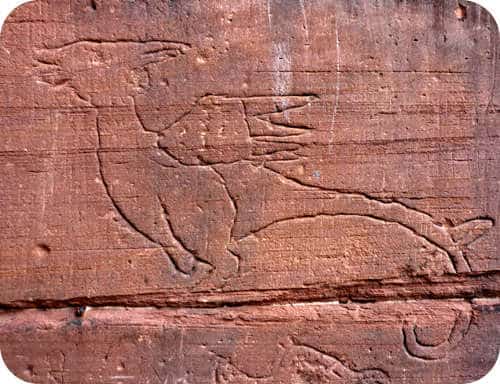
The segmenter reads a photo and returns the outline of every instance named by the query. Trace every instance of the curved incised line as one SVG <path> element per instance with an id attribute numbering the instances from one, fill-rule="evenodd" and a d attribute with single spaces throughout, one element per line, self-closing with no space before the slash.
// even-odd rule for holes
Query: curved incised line
<path id="1" fill-rule="evenodd" d="M 445 358 L 450 351 L 457 347 L 458 344 L 463 340 L 470 330 L 471 325 L 472 313 L 469 311 L 460 311 L 457 315 L 452 329 L 447 339 L 439 345 L 431 346 L 422 344 L 418 339 L 416 332 L 417 325 L 414 323 L 405 323 L 403 326 L 403 332 L 404 346 L 408 354 L 416 358 L 424 360 L 436 360 Z"/>
<path id="2" fill-rule="evenodd" d="M 470 266 L 460 250 L 456 250 L 449 249 L 444 245 L 439 244 L 439 242 L 403 221 L 396 219 L 392 219 L 371 213 L 358 213 L 352 215 L 359 216 L 370 217 L 384 221 L 397 223 L 406 228 L 419 237 L 424 239 L 446 253 L 452 262 L 456 273 L 471 272 Z M 379 204 L 386 205 L 391 204 L 415 215 L 424 216 L 430 221 L 429 224 L 438 229 L 440 226 L 433 222 L 432 216 L 427 213 L 411 208 L 397 201 L 392 200 L 385 201 L 364 193 L 344 191 L 315 186 L 308 185 L 286 176 L 264 165 L 265 169 L 284 178 L 290 182 L 302 187 L 310 188 L 316 190 L 336 193 L 340 195 L 348 195 L 368 200 L 368 202 L 375 202 Z M 452 247 L 455 244 L 449 233 L 442 228 L 441 233 L 447 237 Z"/>
<path id="3" fill-rule="evenodd" d="M 103 184 L 106 194 L 111 202 L 114 209 L 131 229 L 141 235 L 152 243 L 156 245 L 164 251 L 168 257 L 174 268 L 178 273 L 185 277 L 190 275 L 184 272 L 183 272 L 173 256 L 169 252 L 168 250 L 156 241 L 148 234 L 136 226 L 132 221 L 128 219 L 125 213 L 121 208 L 116 202 L 112 196 L 110 187 L 104 175 L 103 166 L 103 161 L 101 157 L 102 141 L 101 132 L 99 123 L 99 119 L 100 118 L 96 117 L 96 128 L 98 143 L 98 147 L 96 152 L 96 156 L 98 161 L 98 165 L 100 178 Z"/>
<path id="4" fill-rule="evenodd" d="M 163 212 L 164 219 L 167 225 L 168 229 L 179 248 L 180 248 L 190 255 L 197 263 L 204 264 L 208 266 L 213 270 L 214 266 L 205 260 L 199 257 L 195 252 L 188 248 L 179 235 L 175 232 L 172 224 L 170 219 L 168 211 L 166 207 L 161 201 L 159 197 L 157 197 L 160 205 L 161 205 Z"/>
<path id="5" fill-rule="evenodd" d="M 253 236 L 275 224 L 297 220 L 306 219 L 311 219 L 323 217 L 350 217 L 367 218 L 378 221 L 382 223 L 394 223 L 399 225 L 403 227 L 414 235 L 426 241 L 434 246 L 438 249 L 447 254 L 450 259 L 453 260 L 453 258 L 447 250 L 431 239 L 419 233 L 414 229 L 410 227 L 403 223 L 401 223 L 396 220 L 390 220 L 373 215 L 369 214 L 360 214 L 338 213 L 334 214 L 322 213 L 312 215 L 303 215 L 296 217 L 276 220 L 256 230 L 250 232 L 250 233 L 240 237 L 237 240 L 239 241 L 251 236 Z"/>

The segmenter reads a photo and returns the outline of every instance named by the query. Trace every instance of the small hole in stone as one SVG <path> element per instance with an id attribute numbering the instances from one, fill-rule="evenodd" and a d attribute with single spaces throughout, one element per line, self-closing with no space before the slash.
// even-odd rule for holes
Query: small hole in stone
<path id="1" fill-rule="evenodd" d="M 462 21 L 466 19 L 467 15 L 466 7 L 460 4 L 459 4 L 455 10 L 455 15 L 458 20 Z"/>
<path id="2" fill-rule="evenodd" d="M 32 250 L 32 255 L 38 258 L 44 258 L 48 256 L 50 254 L 51 250 L 49 246 L 45 244 L 41 243 L 42 244 L 37 244 Z"/>
<path id="3" fill-rule="evenodd" d="M 26 374 L 31 377 L 32 376 L 34 375 L 34 366 L 30 364 L 31 365 L 28 365 L 26 370 Z"/>
<path id="4" fill-rule="evenodd" d="M 85 306 L 82 306 L 78 307 L 75 311 L 75 316 L 77 317 L 81 317 L 85 314 L 86 308 Z"/>

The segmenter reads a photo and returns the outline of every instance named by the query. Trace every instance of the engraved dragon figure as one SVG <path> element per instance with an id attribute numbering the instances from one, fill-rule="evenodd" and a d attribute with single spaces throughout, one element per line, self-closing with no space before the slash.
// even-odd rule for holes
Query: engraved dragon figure
<path id="1" fill-rule="evenodd" d="M 161 126 L 150 126 L 145 115 L 138 112 L 137 96 L 151 85 L 153 69 L 182 58 L 193 48 L 187 43 L 172 41 L 110 41 L 81 40 L 37 51 L 35 61 L 36 78 L 56 90 L 64 89 L 73 93 L 78 103 L 95 111 L 96 155 L 104 188 L 115 210 L 128 227 L 164 252 L 177 275 L 189 278 L 205 275 L 209 271 L 218 273 L 227 278 L 238 274 L 239 256 L 234 244 L 239 240 L 276 222 L 303 217 L 348 215 L 373 218 L 400 225 L 447 254 L 457 273 L 471 272 L 471 268 L 464 254 L 464 249 L 492 227 L 493 221 L 487 218 L 474 218 L 454 227 L 436 222 L 431 215 L 408 206 L 396 200 L 381 199 L 365 193 L 316 186 L 281 173 L 272 166 L 277 161 L 291 161 L 301 158 L 301 147 L 311 139 L 313 128 L 302 122 L 310 107 L 320 98 L 316 95 L 264 95 L 244 96 L 205 95 L 197 97 L 187 110 L 177 113 L 177 118 Z M 304 203 L 293 207 L 286 201 L 276 203 L 276 210 L 255 210 L 267 189 L 276 195 L 299 195 Z M 119 138 L 126 133 L 132 142 L 124 144 Z M 128 144 L 139 150 L 123 151 Z M 322 204 L 306 203 L 321 200 Z"/>
<path id="2" fill-rule="evenodd" d="M 380 369 L 353 369 L 332 355 L 310 346 L 300 344 L 290 339 L 282 345 L 282 353 L 274 362 L 271 374 L 263 377 L 256 377 L 244 372 L 233 364 L 230 359 L 218 356 L 214 374 L 214 384 L 227 384 L 231 383 L 246 384 L 255 384 L 290 383 L 303 384 L 309 383 L 326 384 L 390 384 L 391 380 L 388 373 Z"/>

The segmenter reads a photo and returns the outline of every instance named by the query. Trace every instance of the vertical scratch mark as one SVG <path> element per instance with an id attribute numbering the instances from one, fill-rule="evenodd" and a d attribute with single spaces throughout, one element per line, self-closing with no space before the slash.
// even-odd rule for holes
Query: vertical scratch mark
<path id="1" fill-rule="evenodd" d="M 268 23 L 269 29 L 272 29 L 272 20 L 271 7 L 271 3 L 270 5 L 271 0 L 267 0 L 267 13 Z"/>
<path id="2" fill-rule="evenodd" d="M 281 96 L 285 95 L 289 92 L 290 88 L 290 83 L 292 74 L 291 71 L 291 59 L 288 46 L 285 42 L 279 42 L 273 44 L 273 69 L 275 74 L 274 79 L 274 91 L 277 95 Z M 283 102 L 283 108 L 287 107 L 286 98 Z"/>
<path id="3" fill-rule="evenodd" d="M 497 49 L 497 43 L 498 37 L 495 32 L 494 37 L 490 38 L 492 45 L 492 49 L 491 49 L 493 57 L 492 58 L 492 83 L 489 100 L 485 109 L 484 113 L 485 119 L 493 103 L 495 93 L 496 83 L 496 79 L 497 55 L 498 54 Z M 487 132 L 486 132 L 488 137 L 490 136 L 489 131 L 489 125 L 485 124 Z M 495 27 L 492 28 L 495 30 Z"/>
<path id="4" fill-rule="evenodd" d="M 290 88 L 290 83 L 292 74 L 291 71 L 292 67 L 291 62 L 291 57 L 289 51 L 289 47 L 287 41 L 281 41 L 275 42 L 273 36 L 272 45 L 272 60 L 273 82 L 274 82 L 273 91 L 276 95 L 282 96 L 287 94 Z M 271 6 L 271 0 L 267 0 L 267 11 L 268 25 L 271 36 L 273 35 L 273 26 Z M 283 104 L 286 108 L 286 99 Z"/>
<path id="5" fill-rule="evenodd" d="M 48 162 L 49 163 L 46 175 L 47 175 L 42 184 L 42 190 L 40 195 L 41 205 L 40 216 L 38 220 L 36 220 L 37 224 L 32 229 L 38 234 L 35 236 L 45 237 L 46 227 L 45 219 L 47 204 L 52 198 L 54 194 L 55 182 L 55 154 L 57 149 L 58 143 L 60 123 L 60 115 L 57 111 L 55 118 L 54 130 L 52 131 L 51 140 L 51 153 L 50 157 L 43 161 L 44 165 Z"/>
<path id="6" fill-rule="evenodd" d="M 340 45 L 338 29 L 337 23 L 335 20 L 335 31 L 336 53 L 336 69 L 335 92 L 335 98 L 331 123 L 330 129 L 329 142 L 329 153 L 333 152 L 332 151 L 332 147 L 334 139 L 334 132 L 336 116 L 338 108 L 338 103 L 340 91 L 340 83 L 339 79 L 340 75 Z"/>
<path id="7" fill-rule="evenodd" d="M 304 54 L 305 60 L 306 65 L 309 66 L 310 61 L 309 50 L 310 45 L 309 28 L 306 10 L 304 2 L 304 0 L 299 0 L 302 12 L 303 19 L 304 23 L 305 41 L 305 50 Z M 308 117 L 307 120 L 308 125 L 310 125 L 310 114 L 307 114 Z M 307 82 L 308 84 L 309 82 L 309 78 L 310 74 L 308 72 L 306 76 Z"/>
<path id="8" fill-rule="evenodd" d="M 185 358 L 184 351 L 184 342 L 185 332 L 184 328 L 181 328 L 180 335 L 180 343 L 178 353 L 179 353 L 180 367 L 180 373 L 182 376 L 184 369 L 184 356 Z M 180 381 L 183 382 L 184 382 L 184 380 Z"/>
<path id="9" fill-rule="evenodd" d="M 310 45 L 309 36 L 309 29 L 306 11 L 305 8 L 304 0 L 299 0 L 301 8 L 303 18 L 304 22 L 305 36 L 306 41 L 306 45 Z"/>

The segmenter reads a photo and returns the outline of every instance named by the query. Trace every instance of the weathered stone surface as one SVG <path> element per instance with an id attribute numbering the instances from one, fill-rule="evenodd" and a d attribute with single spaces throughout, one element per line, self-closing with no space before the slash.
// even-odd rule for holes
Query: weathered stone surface
<path id="1" fill-rule="evenodd" d="M 0 341 L 10 346 L 5 361 L 24 380 L 47 383 L 227 383 L 257 384 L 262 383 L 354 383 L 367 384 L 412 383 L 467 383 L 484 375 L 494 365 L 499 339 L 499 301 L 484 300 L 472 303 L 461 301 L 423 301 L 410 303 L 387 303 L 338 305 L 332 304 L 283 305 L 209 309 L 162 309 L 138 308 L 131 310 L 123 308 L 89 309 L 80 317 L 76 317 L 74 311 L 66 309 L 45 311 L 27 310 L 0 316 Z"/>
<path id="2" fill-rule="evenodd" d="M 292 369 L 262 368 L 257 358 L 280 361 L 280 353 L 301 337 L 317 350 L 290 354 L 340 369 L 341 382 L 402 382 L 406 371 L 414 382 L 450 383 L 476 377 L 492 365 L 498 340 L 493 313 L 448 300 L 496 298 L 500 295 L 499 220 L 500 153 L 497 27 L 488 12 L 469 2 L 456 14 L 457 1 L 229 1 L 36 1 L 16 9 L 3 27 L 0 45 L 0 307 L 21 311 L 0 315 L 3 346 L 13 367 L 22 374 L 30 357 L 41 382 L 71 382 L 106 382 L 122 375 L 92 352 L 117 347 L 117 351 L 143 357 L 152 367 L 175 350 L 164 345 L 163 321 L 175 340 L 184 333 L 174 318 L 196 323 L 196 330 L 185 330 L 194 350 L 171 359 L 193 365 L 191 373 L 137 367 L 130 375 L 152 382 L 179 379 L 188 374 L 187 382 L 287 382 L 294 374 Z M 312 332 L 318 321 L 328 337 L 356 338 L 355 333 L 338 327 L 346 308 L 330 302 L 335 301 L 392 301 L 351 308 L 377 314 L 354 321 L 362 339 L 374 326 L 381 338 L 369 341 L 380 351 L 370 356 L 350 349 L 348 341 L 325 351 Z M 423 324 L 437 324 L 434 330 L 416 331 L 429 340 L 409 351 L 402 339 L 402 323 L 421 311 L 425 313 Z M 215 375 L 217 353 L 204 350 L 213 338 L 221 338 L 222 359 L 248 359 L 253 368 L 231 365 L 236 377 Z M 176 310 L 126 309 L 92 309 L 82 327 L 71 328 L 67 306 L 171 307 Z M 222 320 L 212 330 L 208 313 L 223 318 L 240 312 L 222 306 L 248 304 L 249 324 L 226 325 Z M 14 344 L 6 329 L 17 337 L 43 341 L 54 337 L 62 348 L 51 355 L 41 344 L 37 353 Z M 463 338 L 450 331 L 450 317 L 477 326 L 477 335 Z M 285 307 L 278 324 L 253 325 L 253 317 L 271 313 Z M 393 371 L 380 347 L 397 345 L 400 358 Z M 122 343 L 146 332 L 152 344 L 146 352 L 139 343 Z M 475 323 L 458 315 L 454 305 L 465 306 L 480 319 Z M 379 367 L 385 378 L 361 378 L 361 369 Z M 323 306 L 283 307 L 286 303 L 312 302 L 329 301 Z M 258 339 L 252 350 L 244 339 L 247 325 Z M 444 346 L 428 349 L 441 334 L 451 334 Z M 71 343 L 77 328 L 82 341 L 78 348 Z M 95 369 L 85 381 L 77 369 Z M 78 349 L 88 362 L 80 366 L 75 357 Z M 35 324 L 39 321 L 51 324 L 47 333 Z M 26 309 L 34 307 L 50 309 L 46 314 Z M 450 356 L 447 343 L 458 344 Z"/>
<path id="3" fill-rule="evenodd" d="M 131 302 L 152 292 L 164 294 L 166 302 L 182 296 L 221 290 L 229 301 L 253 289 L 290 290 L 323 286 L 336 287 L 397 279 L 403 286 L 422 279 L 444 281 L 473 273 L 466 283 L 489 291 L 477 275 L 498 269 L 498 162 L 496 63 L 496 26 L 487 13 L 471 4 L 465 20 L 456 20 L 454 2 L 397 3 L 303 2 L 105 2 L 35 2 L 20 8 L 8 19 L 2 34 L 2 164 L 2 286 L 0 301 L 6 305 L 80 298 L 127 296 Z M 391 22 L 384 20 L 387 13 L 395 15 Z"/>

